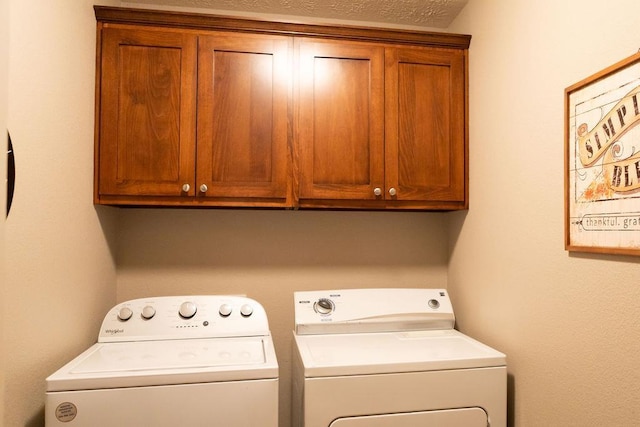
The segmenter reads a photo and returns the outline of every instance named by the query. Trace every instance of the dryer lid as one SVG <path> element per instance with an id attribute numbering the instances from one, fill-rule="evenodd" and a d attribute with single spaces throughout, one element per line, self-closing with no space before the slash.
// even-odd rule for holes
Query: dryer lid
<path id="1" fill-rule="evenodd" d="M 295 335 L 295 342 L 303 365 L 305 378 L 315 377 L 376 374 L 491 367 L 506 366 L 505 355 L 453 329 L 444 330 L 377 333 L 317 335 Z"/>

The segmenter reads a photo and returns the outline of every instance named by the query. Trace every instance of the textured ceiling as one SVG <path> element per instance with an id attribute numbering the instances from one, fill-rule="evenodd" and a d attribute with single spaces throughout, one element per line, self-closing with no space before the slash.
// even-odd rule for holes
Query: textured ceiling
<path id="1" fill-rule="evenodd" d="M 468 0 L 129 0 L 123 3 L 133 7 L 170 6 L 174 8 L 207 9 L 217 13 L 264 14 L 297 17 L 309 17 L 332 20 L 360 21 L 398 26 L 442 28 L 447 28 L 451 22 L 468 2 Z"/>

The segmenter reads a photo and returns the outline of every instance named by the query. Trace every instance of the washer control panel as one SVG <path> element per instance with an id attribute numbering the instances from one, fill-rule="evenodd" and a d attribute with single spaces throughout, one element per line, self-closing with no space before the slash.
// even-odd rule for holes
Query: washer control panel
<path id="1" fill-rule="evenodd" d="M 136 341 L 173 339 L 245 336 L 261 336 L 270 334 L 267 316 L 263 306 L 254 300 L 243 296 L 198 295 L 200 296 L 173 296 L 136 299 L 120 303 L 111 309 L 104 318 L 99 336 L 98 342 Z"/>
<path id="2" fill-rule="evenodd" d="M 432 289 L 383 288 L 379 289 L 358 289 L 294 292 L 295 330 L 297 334 L 317 334 L 396 331 L 412 330 L 448 329 L 453 328 L 455 321 L 453 309 L 447 292 L 443 289 Z"/>

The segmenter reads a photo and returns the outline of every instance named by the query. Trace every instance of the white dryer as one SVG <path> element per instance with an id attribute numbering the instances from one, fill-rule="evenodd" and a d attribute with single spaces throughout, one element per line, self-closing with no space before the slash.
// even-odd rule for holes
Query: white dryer
<path id="1" fill-rule="evenodd" d="M 101 326 L 98 342 L 46 379 L 45 426 L 50 427 L 173 426 L 277 427 L 278 423 L 278 366 L 265 310 L 259 303 L 249 298 L 237 296 L 184 296 L 136 299 L 119 304 L 108 312 Z"/>
<path id="2" fill-rule="evenodd" d="M 454 329 L 454 314 L 447 291 L 439 289 L 355 289 L 324 291 L 298 292 L 294 293 L 295 313 L 292 420 L 295 427 L 506 427 L 506 408 L 507 376 L 505 355 L 461 333 Z"/>

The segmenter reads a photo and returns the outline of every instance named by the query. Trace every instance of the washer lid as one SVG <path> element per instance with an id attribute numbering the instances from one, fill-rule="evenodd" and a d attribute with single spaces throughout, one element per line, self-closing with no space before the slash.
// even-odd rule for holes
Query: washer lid
<path id="1" fill-rule="evenodd" d="M 222 338 L 153 341 L 100 343 L 94 345 L 47 378 L 47 391 L 82 390 L 123 387 L 178 384 L 278 378 L 278 367 L 271 336 L 257 337 Z"/>
<path id="2" fill-rule="evenodd" d="M 444 330 L 351 334 L 311 335 L 295 335 L 295 340 L 304 368 L 305 377 L 315 377 L 393 373 L 441 370 L 506 366 L 505 355 L 455 330 Z"/>

